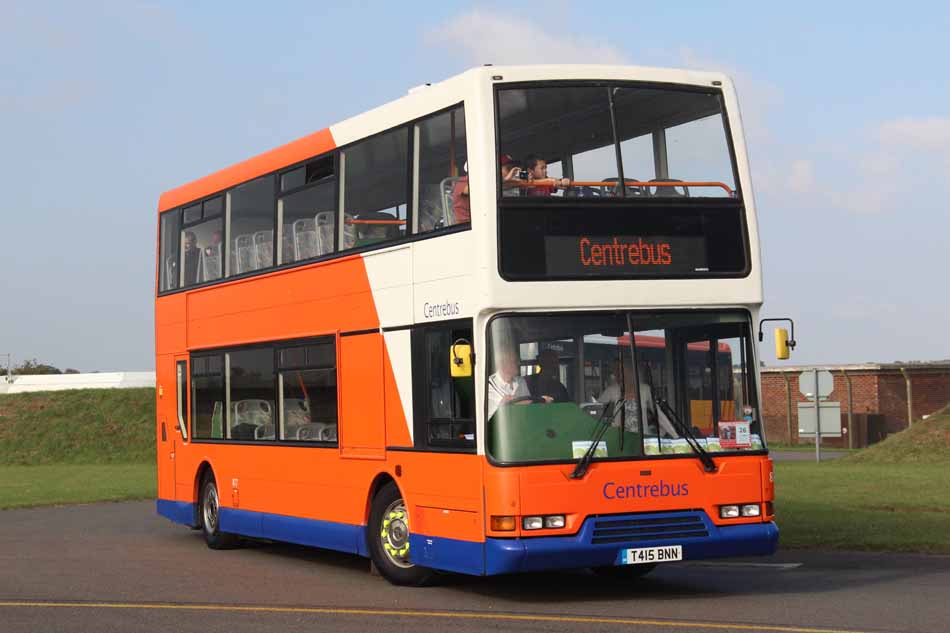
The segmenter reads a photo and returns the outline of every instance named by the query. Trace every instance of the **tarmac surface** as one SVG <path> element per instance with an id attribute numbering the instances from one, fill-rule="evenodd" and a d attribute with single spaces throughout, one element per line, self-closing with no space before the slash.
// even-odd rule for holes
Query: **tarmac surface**
<path id="1" fill-rule="evenodd" d="M 287 545 L 256 543 L 231 551 L 208 550 L 200 534 L 156 516 L 153 501 L 0 511 L 0 631 L 6 633 L 77 631 L 199 631 L 203 633 L 284 631 L 456 631 L 596 631 L 661 632 L 755 631 L 817 633 L 868 631 L 940 633 L 950 630 L 950 557 L 940 556 L 790 551 L 769 558 L 675 563 L 660 567 L 642 580 L 622 582 L 606 580 L 581 571 L 484 578 L 445 575 L 435 587 L 399 588 L 368 572 L 368 562 L 358 557 Z"/>

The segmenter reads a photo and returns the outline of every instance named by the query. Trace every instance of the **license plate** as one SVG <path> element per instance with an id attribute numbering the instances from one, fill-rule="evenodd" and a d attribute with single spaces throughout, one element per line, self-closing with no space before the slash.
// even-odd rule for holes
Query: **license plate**
<path id="1" fill-rule="evenodd" d="M 671 546 L 629 549 L 622 550 L 620 564 L 628 565 L 631 564 L 646 564 L 676 561 L 680 561 L 683 559 L 682 550 L 682 546 L 678 545 Z"/>

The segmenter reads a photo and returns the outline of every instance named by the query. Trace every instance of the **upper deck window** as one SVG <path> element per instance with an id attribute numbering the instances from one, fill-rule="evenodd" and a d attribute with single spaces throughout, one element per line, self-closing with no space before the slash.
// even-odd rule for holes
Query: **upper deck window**
<path id="1" fill-rule="evenodd" d="M 310 162 L 303 166 L 281 174 L 281 191 L 294 190 L 278 199 L 278 227 L 280 234 L 278 241 L 279 263 L 284 264 L 312 259 L 333 253 L 335 249 L 337 204 L 336 199 L 337 184 L 334 169 L 334 157 L 330 155 Z"/>
<path id="2" fill-rule="evenodd" d="M 272 267 L 274 262 L 274 177 L 265 176 L 240 185 L 229 191 L 227 195 L 229 214 L 228 232 L 230 241 L 226 275 L 231 276 Z"/>
<path id="3" fill-rule="evenodd" d="M 577 86 L 546 86 L 505 88 L 498 91 L 500 151 L 512 157 L 521 168 L 517 187 L 504 182 L 501 195 L 539 198 L 562 197 L 605 198 L 731 197 L 736 187 L 732 160 L 725 130 L 720 94 L 689 89 L 661 88 L 621 84 Z M 621 176 L 628 182 L 624 189 L 615 185 Z"/>
<path id="4" fill-rule="evenodd" d="M 177 251 L 180 226 L 180 214 L 178 210 L 162 213 L 160 217 L 160 250 L 159 273 L 159 291 L 166 291 L 178 288 L 179 280 Z"/>
<path id="5" fill-rule="evenodd" d="M 341 250 L 356 247 L 366 246 L 380 242 L 395 240 L 407 235 L 407 208 L 409 183 L 408 152 L 408 128 L 403 127 L 376 136 L 357 144 L 342 152 L 342 166 L 345 181 L 342 193 L 344 214 L 342 223 Z"/>
<path id="6" fill-rule="evenodd" d="M 180 232 L 180 241 L 178 271 L 179 277 L 179 287 L 185 287 L 222 278 L 223 238 L 222 198 L 217 196 L 205 201 L 200 205 L 193 205 L 183 209 L 183 222 Z"/>
<path id="7" fill-rule="evenodd" d="M 415 198 L 416 234 L 470 222 L 471 208 L 469 197 L 467 165 L 467 150 L 464 108 L 461 106 L 426 119 L 414 125 L 414 144 L 416 148 L 418 168 L 416 172 Z"/>

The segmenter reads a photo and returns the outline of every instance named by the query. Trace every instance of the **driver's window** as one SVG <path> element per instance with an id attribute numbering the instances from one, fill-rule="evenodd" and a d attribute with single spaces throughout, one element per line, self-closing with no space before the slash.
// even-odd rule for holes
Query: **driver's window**
<path id="1" fill-rule="evenodd" d="M 415 404 L 415 424 L 414 439 L 417 448 L 428 449 L 448 448 L 475 450 L 475 404 L 473 376 L 452 376 L 451 364 L 458 345 L 473 344 L 471 322 L 456 322 L 417 329 L 412 332 L 414 397 L 419 399 Z"/>

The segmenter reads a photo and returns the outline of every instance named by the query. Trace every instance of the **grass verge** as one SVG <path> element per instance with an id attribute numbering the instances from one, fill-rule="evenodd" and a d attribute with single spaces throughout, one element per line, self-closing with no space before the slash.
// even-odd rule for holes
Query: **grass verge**
<path id="1" fill-rule="evenodd" d="M 133 389 L 95 389 L 0 395 L 0 465 L 139 463 L 155 460 L 155 390 L 150 388 Z"/>
<path id="2" fill-rule="evenodd" d="M 776 509 L 783 547 L 922 552 L 950 554 L 950 469 L 947 465 L 950 454 L 950 408 L 869 448 L 836 460 L 818 464 L 810 462 L 779 462 L 775 464 L 776 480 Z"/>
<path id="3" fill-rule="evenodd" d="M 156 467 L 154 462 L 140 464 L 63 464 L 28 466 L 0 466 L 0 509 L 36 506 L 156 498 Z"/>

